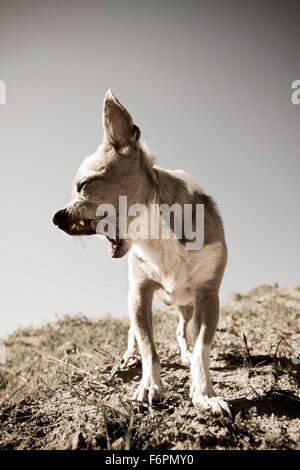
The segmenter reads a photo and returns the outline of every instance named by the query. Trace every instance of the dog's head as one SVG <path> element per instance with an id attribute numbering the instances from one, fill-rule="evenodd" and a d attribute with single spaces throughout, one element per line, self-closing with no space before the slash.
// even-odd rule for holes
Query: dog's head
<path id="1" fill-rule="evenodd" d="M 139 128 L 134 124 L 130 115 L 109 89 L 104 99 L 103 118 L 104 137 L 102 145 L 98 149 L 95 154 L 85 159 L 78 170 L 73 184 L 71 201 L 61 210 L 56 213 L 53 218 L 54 224 L 71 236 L 90 235 L 95 234 L 100 218 L 97 214 L 98 205 L 109 204 L 115 207 L 118 215 L 119 196 L 126 196 L 129 204 L 144 202 L 145 194 L 145 166 L 143 162 L 144 154 L 139 142 L 140 134 Z M 121 239 L 117 232 L 115 237 L 110 239 L 112 256 L 116 258 L 123 256 L 130 247 L 129 239 Z"/>

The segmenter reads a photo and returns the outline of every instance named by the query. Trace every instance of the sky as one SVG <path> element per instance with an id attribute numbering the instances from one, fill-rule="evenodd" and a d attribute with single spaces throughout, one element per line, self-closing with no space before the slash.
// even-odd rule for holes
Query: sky
<path id="1" fill-rule="evenodd" d="M 1 279 L 0 336 L 6 335 L 20 326 L 39 325 L 66 314 L 82 314 L 96 319 L 109 314 L 119 317 L 127 316 L 127 259 L 111 260 L 106 240 L 95 237 L 75 239 L 58 230 L 52 223 L 52 215 L 69 201 L 73 176 L 84 157 L 94 152 L 102 140 L 102 104 L 105 93 L 109 87 L 131 114 L 150 150 L 156 154 L 158 165 L 168 169 L 185 169 L 218 204 L 224 222 L 229 258 L 220 294 L 223 305 L 235 291 L 243 293 L 260 284 L 299 285 L 300 106 L 291 102 L 291 83 L 300 79 L 300 3 L 292 1 L 152 1 L 122 0 L 53 1 L 49 2 L 2 0 L 0 4 L 0 79 L 6 83 L 6 104 L 0 104 L 1 220 L 0 243 L 0 273 Z"/>

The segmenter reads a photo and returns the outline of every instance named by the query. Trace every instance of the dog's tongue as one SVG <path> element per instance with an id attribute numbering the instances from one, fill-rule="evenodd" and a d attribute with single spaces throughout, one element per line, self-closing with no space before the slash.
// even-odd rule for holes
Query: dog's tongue
<path id="1" fill-rule="evenodd" d="M 112 257 L 115 257 L 117 252 L 119 248 L 122 244 L 122 241 L 119 239 L 114 240 L 107 237 L 110 243 L 110 252 Z"/>
<path id="2" fill-rule="evenodd" d="M 102 233 L 109 241 L 110 243 L 110 250 L 111 256 L 114 257 L 116 256 L 118 251 L 122 244 L 122 239 L 121 241 L 118 237 L 115 239 L 111 238 L 104 233 Z M 97 231 L 97 227 L 99 222 L 99 220 L 91 220 L 90 225 L 93 230 L 95 230 L 95 232 L 101 234 L 101 233 L 102 232 Z"/>

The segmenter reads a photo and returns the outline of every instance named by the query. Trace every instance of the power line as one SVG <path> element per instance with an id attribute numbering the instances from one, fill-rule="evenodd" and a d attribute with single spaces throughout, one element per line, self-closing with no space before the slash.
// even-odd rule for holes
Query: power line
<path id="1" fill-rule="evenodd" d="M 0 255 L 12 258 L 16 258 L 26 262 L 30 262 L 30 265 L 34 264 L 53 271 L 70 276 L 74 276 L 78 279 L 84 280 L 94 284 L 98 286 L 102 285 L 106 287 L 110 287 L 115 289 L 115 285 L 109 284 L 81 274 L 79 276 L 75 273 L 70 271 L 64 270 L 57 266 L 54 266 L 48 263 L 38 261 L 20 254 L 13 253 L 6 251 L 0 250 Z M 126 288 L 120 287 L 124 290 Z"/>
<path id="2" fill-rule="evenodd" d="M 60 265 L 62 261 L 70 265 L 71 264 L 77 268 L 78 268 L 78 263 L 72 259 L 66 258 L 59 256 L 59 261 Z M 49 252 L 44 251 L 44 252 L 39 251 L 39 254 L 36 249 L 34 251 L 34 255 L 30 257 L 29 259 L 31 263 L 33 261 L 33 257 L 37 254 L 44 256 L 49 256 Z M 86 276 L 81 273 L 79 277 L 75 275 L 78 279 L 78 277 L 84 278 L 90 282 L 97 283 L 98 286 L 98 281 L 92 277 Z M 28 246 L 26 246 L 14 240 L 12 245 L 18 245 L 23 251 L 28 252 Z M 2 253 L 7 255 L 26 258 L 24 255 L 17 254 L 2 250 Z M 51 269 L 57 271 L 59 267 L 56 265 L 54 266 L 44 262 L 44 266 L 48 266 Z M 105 283 L 101 282 L 104 286 L 115 288 L 115 284 Z M 6 243 L 11 244 L 12 242 L 2 237 L 1 237 L 0 241 Z M 94 269 L 89 269 L 94 272 L 96 277 L 99 276 L 99 272 Z M 66 271 L 64 272 L 68 275 L 74 275 L 74 272 Z M 39 260 L 34 263 L 42 265 L 41 261 Z M 128 289 L 122 286 L 118 286 L 123 290 L 127 290 Z M 78 241 L 82 239 L 77 239 Z M 63 272 L 61 269 L 60 267 L 61 272 Z"/>
<path id="3" fill-rule="evenodd" d="M 104 295 L 101 291 L 97 292 L 94 290 L 90 289 L 85 286 L 72 284 L 71 283 L 67 283 L 57 279 L 50 278 L 46 276 L 39 273 L 34 273 L 27 270 L 18 268 L 19 267 L 11 266 L 7 266 L 5 267 L 14 271 L 19 272 L 28 276 L 38 279 L 38 280 L 53 283 L 60 286 L 61 287 L 64 285 L 69 288 L 82 290 L 87 292 L 90 294 L 97 296 L 98 299 L 102 297 L 105 297 L 110 299 L 111 300 L 116 300 L 116 295 L 110 296 L 104 293 Z M 123 302 L 124 302 L 124 300 L 117 296 L 117 298 Z"/>

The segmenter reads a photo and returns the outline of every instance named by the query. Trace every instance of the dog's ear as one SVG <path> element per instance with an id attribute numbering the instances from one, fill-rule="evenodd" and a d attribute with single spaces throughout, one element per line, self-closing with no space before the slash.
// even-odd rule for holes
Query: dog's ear
<path id="1" fill-rule="evenodd" d="M 104 102 L 103 115 L 104 137 L 107 142 L 119 148 L 130 146 L 136 144 L 140 136 L 140 129 L 134 124 L 131 116 L 112 93 L 109 89 L 105 97 Z"/>

